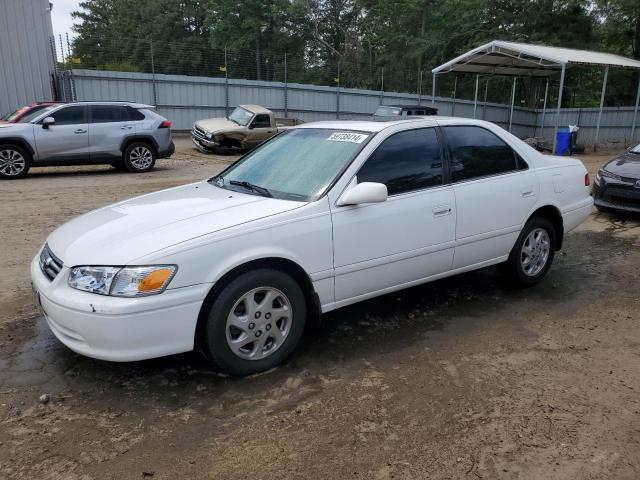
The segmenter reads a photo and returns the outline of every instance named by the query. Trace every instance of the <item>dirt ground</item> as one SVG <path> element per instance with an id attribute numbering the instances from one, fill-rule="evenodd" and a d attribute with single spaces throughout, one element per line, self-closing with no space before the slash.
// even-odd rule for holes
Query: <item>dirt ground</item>
<path id="1" fill-rule="evenodd" d="M 526 291 L 512 289 L 492 268 L 447 279 L 361 303 L 326 315 L 321 328 L 310 332 L 290 362 L 272 371 L 244 379 L 227 378 L 212 371 L 193 353 L 144 362 L 116 364 L 80 357 L 55 340 L 31 304 L 28 263 L 52 229 L 76 215 L 113 201 L 211 176 L 235 158 L 201 154 L 190 148 L 187 138 L 179 138 L 177 154 L 149 174 L 131 176 L 102 166 L 36 170 L 27 179 L 0 184 L 0 465 L 0 479 L 173 479 L 177 478 L 246 479 L 460 479 L 639 479 L 640 475 L 640 301 L 640 223 L 637 218 L 596 213 L 568 237 L 545 282 Z M 582 157 L 592 174 L 611 154 Z"/>

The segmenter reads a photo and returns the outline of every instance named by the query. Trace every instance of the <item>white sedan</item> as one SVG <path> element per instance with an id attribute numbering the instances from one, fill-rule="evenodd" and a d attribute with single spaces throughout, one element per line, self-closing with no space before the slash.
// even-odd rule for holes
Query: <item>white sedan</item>
<path id="1" fill-rule="evenodd" d="M 452 275 L 497 264 L 519 284 L 526 286 L 539 282 L 548 271 L 565 234 L 585 220 L 592 210 L 588 173 L 580 161 L 543 155 L 492 123 L 465 119 L 433 117 L 385 122 L 336 121 L 302 125 L 274 137 L 213 178 L 116 203 L 81 216 L 55 230 L 30 265 L 36 299 L 52 332 L 67 346 L 80 354 L 112 361 L 132 361 L 189 351 L 197 347 L 224 371 L 238 376 L 266 370 L 282 362 L 294 351 L 309 318 L 369 298 Z"/>

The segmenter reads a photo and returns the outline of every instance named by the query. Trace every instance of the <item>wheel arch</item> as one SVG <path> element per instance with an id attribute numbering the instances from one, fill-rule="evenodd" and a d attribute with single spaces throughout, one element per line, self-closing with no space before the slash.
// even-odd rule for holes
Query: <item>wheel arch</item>
<path id="1" fill-rule="evenodd" d="M 321 312 L 320 300 L 313 286 L 311 279 L 307 273 L 299 264 L 288 258 L 273 256 L 254 259 L 235 266 L 224 273 L 213 285 L 202 304 L 198 317 L 196 326 L 194 344 L 197 345 L 201 337 L 207 313 L 217 296 L 227 283 L 233 279 L 246 272 L 263 268 L 268 268 L 277 270 L 286 273 L 296 280 L 302 289 L 307 303 L 309 320 L 312 325 L 318 325 Z"/>
<path id="2" fill-rule="evenodd" d="M 564 231 L 563 217 L 558 207 L 554 205 L 549 204 L 540 206 L 529 215 L 527 221 L 534 217 L 541 217 L 546 219 L 552 223 L 556 234 L 555 237 L 555 248 L 558 252 L 562 247 L 563 243 Z"/>
<path id="3" fill-rule="evenodd" d="M 34 157 L 35 151 L 28 141 L 22 138 L 18 137 L 9 137 L 0 139 L 0 144 L 8 144 L 20 147 L 27 151 L 32 158 Z"/>
<path id="4" fill-rule="evenodd" d="M 134 134 L 125 137 L 122 142 L 120 148 L 120 152 L 124 154 L 129 145 L 135 142 L 143 142 L 148 144 L 154 148 L 156 155 L 157 155 L 159 149 L 159 145 L 153 136 L 147 135 Z"/>

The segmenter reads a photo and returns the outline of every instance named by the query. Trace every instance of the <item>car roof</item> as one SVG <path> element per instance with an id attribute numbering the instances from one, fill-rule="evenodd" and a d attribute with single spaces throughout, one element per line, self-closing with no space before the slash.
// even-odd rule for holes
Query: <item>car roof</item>
<path id="1" fill-rule="evenodd" d="M 271 114 L 272 112 L 268 109 L 262 106 L 253 104 L 242 104 L 238 106 L 253 113 L 262 114 Z"/>
<path id="2" fill-rule="evenodd" d="M 413 104 L 414 105 L 404 104 L 393 104 L 391 105 L 380 105 L 380 107 L 389 107 L 405 109 L 409 109 L 413 110 L 418 109 L 436 109 L 433 107 L 421 105 L 417 105 Z"/>
<path id="3" fill-rule="evenodd" d="M 387 121 L 359 120 L 346 120 L 322 121 L 307 123 L 294 127 L 295 129 L 304 128 L 343 129 L 370 132 L 378 132 L 395 125 L 416 123 L 422 126 L 449 125 L 486 125 L 490 123 L 485 121 L 466 118 L 430 115 L 426 116 L 417 116 L 407 117 L 400 119 L 391 119 Z"/>

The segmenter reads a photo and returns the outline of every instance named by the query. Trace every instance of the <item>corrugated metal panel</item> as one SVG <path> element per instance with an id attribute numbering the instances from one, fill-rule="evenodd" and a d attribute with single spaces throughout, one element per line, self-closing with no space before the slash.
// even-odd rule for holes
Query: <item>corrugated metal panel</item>
<path id="1" fill-rule="evenodd" d="M 189 129 L 196 120 L 225 114 L 227 89 L 230 108 L 243 103 L 254 103 L 263 105 L 275 111 L 277 115 L 284 116 L 285 87 L 283 83 L 229 79 L 227 88 L 223 78 L 194 77 L 175 75 L 156 75 L 154 83 L 152 74 L 74 70 L 73 74 L 78 100 L 125 100 L 154 104 L 154 89 L 159 113 L 172 120 L 176 129 Z M 287 103 L 289 116 L 314 121 L 335 119 L 338 100 L 338 88 L 311 85 L 287 84 Z M 368 118 L 380 104 L 414 104 L 431 105 L 431 98 L 408 94 L 351 89 L 339 89 L 340 118 Z M 601 122 L 600 141 L 629 141 L 633 112 L 633 107 L 604 109 Z M 595 136 L 598 109 L 563 109 L 560 118 L 560 126 L 575 124 L 580 125 L 579 141 L 588 145 L 592 143 Z M 512 133 L 519 137 L 540 136 L 541 110 L 515 107 L 513 115 Z M 476 118 L 491 121 L 506 129 L 509 121 L 509 106 L 500 104 L 477 102 Z M 473 101 L 456 99 L 455 104 L 451 98 L 436 97 L 435 105 L 441 114 L 473 118 Z M 555 109 L 546 112 L 544 134 L 550 137 L 553 133 Z M 640 125 L 636 130 L 636 138 L 640 138 Z"/>
<path id="2" fill-rule="evenodd" d="M 52 82 L 53 62 L 49 39 L 53 34 L 48 0 L 0 0 L 0 114 L 4 114 L 30 102 L 48 100 L 52 99 Z"/>

